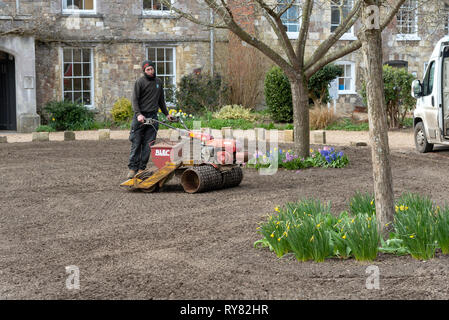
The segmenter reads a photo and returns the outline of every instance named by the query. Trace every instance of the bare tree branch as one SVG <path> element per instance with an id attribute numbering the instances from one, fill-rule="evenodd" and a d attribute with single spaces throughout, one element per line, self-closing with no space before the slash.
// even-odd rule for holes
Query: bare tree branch
<path id="1" fill-rule="evenodd" d="M 305 64 L 305 69 L 308 69 L 313 63 L 319 57 L 326 53 L 341 37 L 345 33 L 353 26 L 356 20 L 360 17 L 361 13 L 361 7 L 363 0 L 358 0 L 354 6 L 351 11 L 345 19 L 337 28 L 334 33 L 319 46 Z M 340 12 L 340 17 L 344 17 L 343 16 Z"/>
<path id="2" fill-rule="evenodd" d="M 298 60 L 293 48 L 292 44 L 286 32 L 280 16 L 273 10 L 262 0 L 255 0 L 260 5 L 264 12 L 266 12 L 270 17 L 266 17 L 272 28 L 275 32 L 280 40 L 285 51 L 291 64 L 294 68 L 298 67 Z M 295 0 L 291 0 L 290 7 Z"/>
<path id="3" fill-rule="evenodd" d="M 304 56 L 306 44 L 306 36 L 308 33 L 309 28 L 310 24 L 310 16 L 313 8 L 314 2 L 314 0 L 306 0 L 306 2 L 303 7 L 302 21 L 301 26 L 299 33 L 298 42 L 297 52 L 300 65 L 302 68 L 304 61 Z"/>
<path id="4" fill-rule="evenodd" d="M 323 67 L 328 64 L 354 51 L 359 49 L 362 45 L 360 39 L 354 41 L 349 45 L 341 49 L 334 50 L 315 62 L 310 64 L 305 73 L 307 78 L 309 78 L 315 73 Z M 384 19 L 380 24 L 381 31 L 383 31 L 391 22 L 404 2 L 406 0 L 397 0 L 397 1 L 390 11 Z M 365 31 L 365 29 L 363 26 L 358 32 L 358 38 L 361 33 Z"/>

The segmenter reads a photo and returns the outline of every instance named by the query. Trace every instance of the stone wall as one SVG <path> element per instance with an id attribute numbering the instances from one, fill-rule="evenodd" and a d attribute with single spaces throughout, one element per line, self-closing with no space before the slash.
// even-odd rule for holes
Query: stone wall
<path id="1" fill-rule="evenodd" d="M 61 48 L 71 46 L 94 47 L 94 82 L 95 101 L 103 99 L 107 96 L 118 97 L 123 96 L 130 97 L 133 83 L 141 74 L 140 63 L 146 56 L 146 48 L 153 46 L 170 46 L 176 48 L 176 78 L 178 83 L 182 76 L 191 72 L 196 68 L 210 69 L 210 58 L 209 29 L 174 16 L 146 15 L 142 9 L 142 0 L 131 0 L 127 1 L 113 0 L 108 1 L 96 0 L 96 14 L 73 15 L 62 13 L 61 0 L 21 0 L 18 14 L 15 0 L 3 0 L 0 9 L 0 32 L 20 28 L 24 30 L 23 34 L 32 33 L 36 40 L 36 69 L 37 107 L 39 111 L 47 101 L 62 98 L 61 77 Z M 424 65 L 433 49 L 434 44 L 445 32 L 441 21 L 435 18 L 436 28 L 434 32 L 427 32 L 420 20 L 420 41 L 398 41 L 395 37 L 396 29 L 394 23 L 384 31 L 384 61 L 403 60 L 408 62 L 408 70 L 417 74 L 418 78 L 422 78 Z M 331 11 L 328 2 L 312 13 L 305 55 L 310 56 L 320 43 L 330 36 Z M 277 37 L 265 19 L 259 16 L 254 21 L 254 32 L 283 56 L 284 55 Z M 227 62 L 221 58 L 226 55 L 227 30 L 216 30 L 215 59 L 215 69 L 219 72 L 225 72 Z M 181 0 L 177 5 L 192 12 L 199 19 L 209 21 L 209 8 L 200 7 L 199 1 Z M 356 69 L 355 89 L 359 93 L 363 77 L 363 61 L 359 51 L 339 59 L 354 62 Z M 338 100 L 338 109 L 350 113 L 352 108 L 364 104 L 357 94 L 341 95 Z M 440 1 L 432 0 L 421 8 L 419 19 L 424 19 L 427 13 L 440 12 Z M 337 48 L 341 48 L 351 43 L 352 39 L 337 42 Z M 358 22 L 354 27 L 355 35 L 361 26 Z M 260 81 L 260 90 L 263 90 L 263 81 Z M 262 95 L 260 104 L 264 104 Z"/>

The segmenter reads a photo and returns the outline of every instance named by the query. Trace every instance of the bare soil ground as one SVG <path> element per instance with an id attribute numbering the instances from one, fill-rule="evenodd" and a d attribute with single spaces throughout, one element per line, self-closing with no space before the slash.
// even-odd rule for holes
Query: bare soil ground
<path id="1" fill-rule="evenodd" d="M 449 257 L 438 253 L 436 258 L 428 261 L 417 261 L 408 256 L 403 257 L 381 254 L 370 264 L 378 266 L 380 271 L 380 290 L 366 290 L 367 266 L 352 259 L 343 261 L 334 258 L 321 263 L 308 262 L 302 263 L 289 256 L 279 259 L 267 249 L 253 249 L 253 242 L 261 238 L 255 228 L 275 206 L 310 196 L 331 203 L 336 213 L 346 209 L 350 198 L 357 191 L 372 191 L 371 157 L 369 148 L 341 147 L 349 156 L 350 164 L 344 169 L 308 169 L 297 172 L 280 170 L 273 176 L 260 176 L 256 170 L 245 169 L 245 178 L 239 187 L 201 194 L 186 194 L 174 179 L 162 192 L 151 194 L 121 190 L 118 185 L 124 180 L 130 143 L 126 140 L 88 141 L 0 144 L 0 299 L 449 299 Z M 440 206 L 447 199 L 449 175 L 449 149 L 427 154 L 419 154 L 411 149 L 392 152 L 395 197 L 406 191 L 430 195 Z M 67 275 L 64 267 L 75 264 L 80 270 L 80 290 L 70 291 L 65 286 Z"/>

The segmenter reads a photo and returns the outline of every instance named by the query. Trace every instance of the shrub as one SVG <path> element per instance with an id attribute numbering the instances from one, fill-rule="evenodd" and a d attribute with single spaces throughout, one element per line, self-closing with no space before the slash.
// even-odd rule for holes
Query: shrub
<path id="1" fill-rule="evenodd" d="M 274 66 L 266 74 L 264 85 L 264 92 L 267 106 L 273 120 L 281 122 L 292 122 L 293 118 L 292 99 L 290 82 L 280 67 Z"/>
<path id="2" fill-rule="evenodd" d="M 229 103 L 234 104 L 240 104 L 251 109 L 255 108 L 260 100 L 262 93 L 261 86 L 264 76 L 267 62 L 265 56 L 255 48 L 250 46 L 246 46 L 235 34 L 229 32 L 229 38 L 228 49 L 225 56 L 221 57 L 216 60 L 226 61 L 226 81 L 229 86 Z"/>
<path id="3" fill-rule="evenodd" d="M 208 110 L 216 111 L 214 107 L 226 103 L 227 88 L 220 75 L 216 75 L 213 77 L 197 73 L 188 75 L 182 77 L 177 91 L 176 92 L 176 99 L 180 108 L 186 112 L 198 114 L 203 114 Z"/>
<path id="4" fill-rule="evenodd" d="M 134 112 L 132 108 L 132 104 L 130 100 L 124 97 L 122 97 L 115 102 L 111 111 L 112 116 L 114 121 L 117 123 L 123 122 L 127 122 L 131 120 L 134 114 Z"/>
<path id="5" fill-rule="evenodd" d="M 330 101 L 329 93 L 328 89 L 331 81 L 338 77 L 343 76 L 343 70 L 342 66 L 332 64 L 328 64 L 311 76 L 308 83 L 309 96 L 312 100 L 316 108 L 317 108 Z"/>
<path id="6" fill-rule="evenodd" d="M 398 238 L 402 240 L 404 244 L 409 250 L 412 256 L 417 259 L 424 260 L 434 257 L 436 248 L 436 243 L 435 226 L 436 220 L 433 214 L 435 210 L 432 202 L 429 198 L 424 196 L 405 193 L 400 198 L 396 207 L 396 212 L 394 220 L 394 228 Z"/>
<path id="7" fill-rule="evenodd" d="M 279 66 L 273 66 L 267 73 L 265 79 L 265 84 L 264 89 L 266 102 L 269 111 L 273 120 L 283 122 L 292 122 L 293 117 L 293 113 L 291 89 L 290 83 L 288 78 Z M 328 89 L 329 83 L 337 77 L 342 75 L 343 71 L 341 66 L 330 64 L 324 67 L 310 77 L 308 83 L 309 99 L 314 102 L 316 107 L 321 106 L 329 101 L 329 96 Z M 327 112 L 328 116 L 332 113 L 331 112 Z M 329 120 L 333 120 L 332 116 Z"/>
<path id="8" fill-rule="evenodd" d="M 213 114 L 213 117 L 219 119 L 241 119 L 249 121 L 255 121 L 256 119 L 256 115 L 252 113 L 249 109 L 247 109 L 240 105 L 226 105 L 228 106 L 223 106 L 219 111 Z"/>
<path id="9" fill-rule="evenodd" d="M 310 129 L 313 130 L 325 129 L 326 128 L 330 125 L 336 122 L 337 118 L 334 114 L 332 109 L 328 109 L 326 106 L 320 105 L 316 105 L 310 110 L 309 115 L 309 121 Z"/>
<path id="10" fill-rule="evenodd" d="M 88 109 L 84 106 L 80 104 L 69 101 L 52 101 L 45 105 L 44 109 L 49 115 L 49 126 L 58 131 L 67 130 L 83 130 L 90 129 L 94 121 L 94 112 Z"/>
<path id="11" fill-rule="evenodd" d="M 415 77 L 405 69 L 401 68 L 396 68 L 386 65 L 383 68 L 383 75 L 385 99 L 389 126 L 392 128 L 397 128 L 402 122 L 403 124 L 407 112 L 413 109 L 416 103 L 416 99 L 411 96 L 410 92 L 411 84 Z M 366 83 L 362 81 L 362 88 L 360 93 L 366 105 Z"/>
<path id="12" fill-rule="evenodd" d="M 46 125 L 41 125 L 37 127 L 35 131 L 38 132 L 52 132 L 56 131 L 53 127 Z"/>

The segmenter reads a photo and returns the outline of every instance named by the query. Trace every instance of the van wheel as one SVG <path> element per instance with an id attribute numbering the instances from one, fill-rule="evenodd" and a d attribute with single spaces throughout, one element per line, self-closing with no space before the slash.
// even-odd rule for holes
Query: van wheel
<path id="1" fill-rule="evenodd" d="M 433 144 L 430 143 L 429 144 L 425 135 L 424 126 L 422 122 L 418 122 L 415 127 L 414 134 L 416 150 L 421 153 L 426 153 L 432 151 L 433 149 Z"/>

